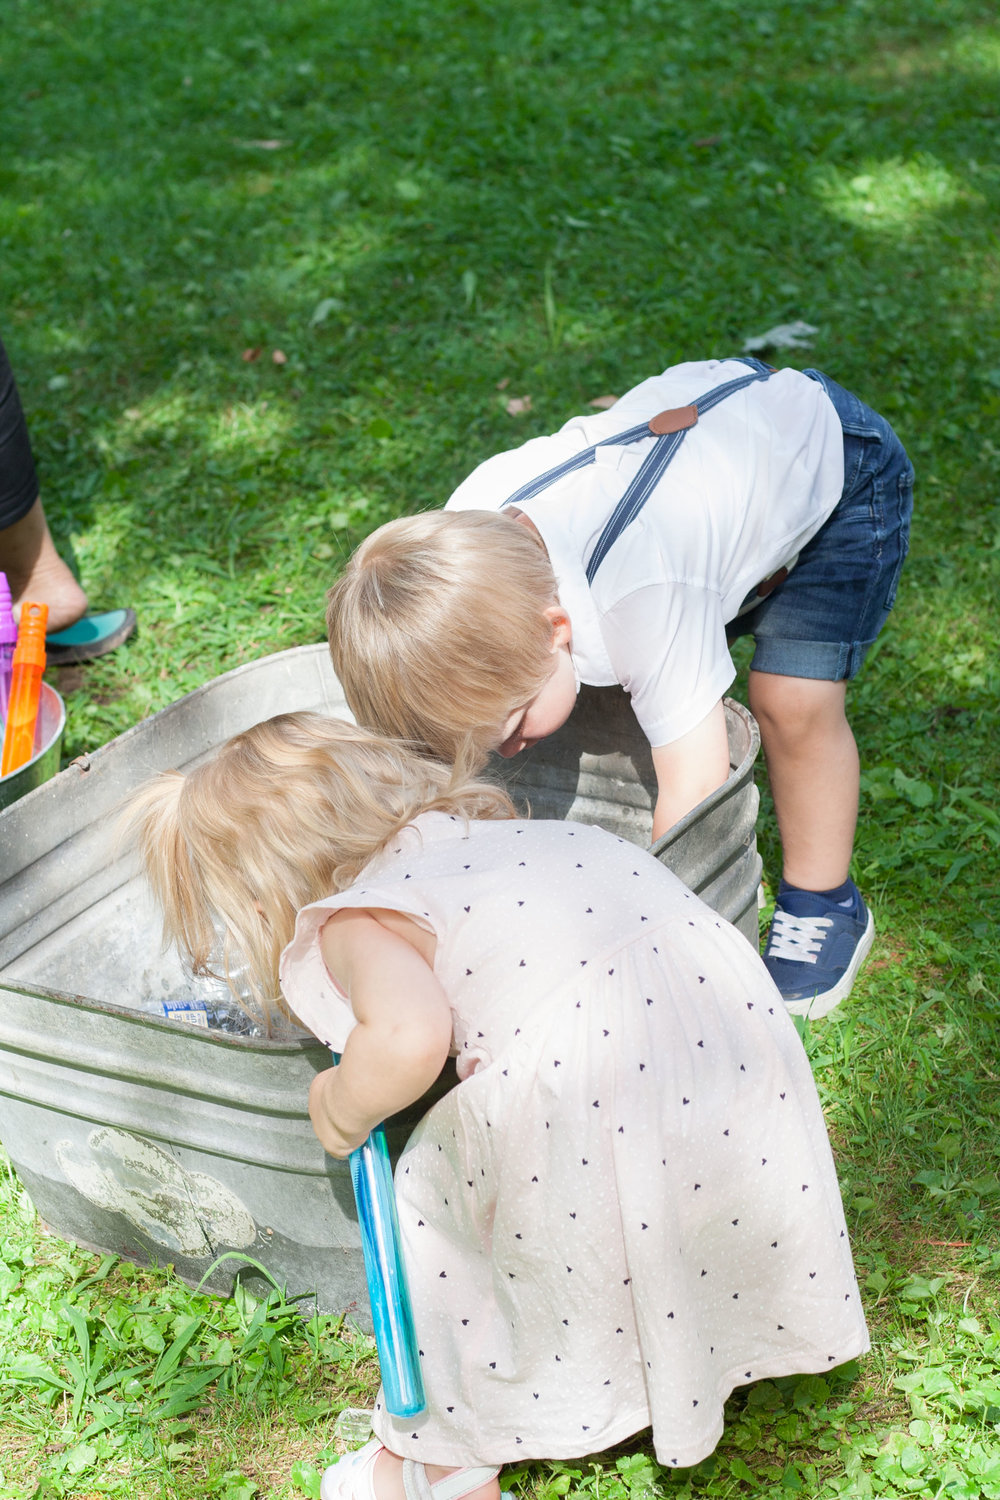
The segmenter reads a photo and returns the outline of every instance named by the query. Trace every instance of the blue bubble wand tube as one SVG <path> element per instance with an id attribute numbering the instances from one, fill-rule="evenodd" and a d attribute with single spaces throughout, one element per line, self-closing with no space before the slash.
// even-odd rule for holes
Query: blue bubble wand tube
<path id="1" fill-rule="evenodd" d="M 391 1165 L 384 1128 L 380 1124 L 374 1128 L 365 1142 L 350 1154 L 349 1161 L 360 1230 L 366 1276 L 386 1407 L 394 1417 L 412 1417 L 425 1409 L 425 1399 L 409 1292 L 401 1253 Z M 333 1052 L 334 1064 L 339 1064 L 340 1054 Z"/>

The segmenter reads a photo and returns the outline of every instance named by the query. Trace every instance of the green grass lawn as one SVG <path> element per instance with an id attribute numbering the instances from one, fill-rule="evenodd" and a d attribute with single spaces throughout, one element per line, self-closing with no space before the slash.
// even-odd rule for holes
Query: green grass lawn
<path id="1" fill-rule="evenodd" d="M 508 1481 L 537 1500 L 756 1495 L 1000 1497 L 1000 1272 L 997 736 L 1000 513 L 1000 23 L 988 0 L 757 0 L 516 1 L 489 7 L 477 1 L 216 0 L 0 0 L 0 330 L 20 379 L 53 530 L 99 608 L 133 605 L 141 632 L 125 649 L 95 664 L 50 675 L 68 702 L 67 758 L 91 748 L 240 661 L 323 637 L 323 594 L 353 545 L 383 519 L 440 503 L 478 461 L 677 360 L 734 353 L 773 325 L 803 319 L 818 331 L 788 362 L 821 366 L 893 420 L 918 469 L 913 545 L 895 614 L 849 700 L 865 767 L 855 873 L 877 909 L 877 946 L 851 1001 L 807 1037 L 836 1152 L 874 1343 L 872 1355 L 828 1381 L 764 1382 L 736 1397 L 718 1454 L 694 1472 L 660 1474 L 645 1440 L 575 1466 L 537 1466 Z M 42 1231 L 13 1178 L 4 1186 L 0 1377 L 0 1495 L 262 1500 L 314 1494 L 321 1452 L 335 1450 L 334 1413 L 373 1394 L 371 1346 L 331 1320 L 293 1318 L 285 1301 L 212 1303 L 169 1279 L 74 1250 Z M 772 878 L 778 857 L 765 794 L 759 840 Z"/>

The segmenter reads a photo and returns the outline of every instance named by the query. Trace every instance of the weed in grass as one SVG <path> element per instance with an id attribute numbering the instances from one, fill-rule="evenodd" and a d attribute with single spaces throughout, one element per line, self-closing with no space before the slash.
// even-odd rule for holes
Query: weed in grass
<path id="1" fill-rule="evenodd" d="M 125 1477 L 114 1492 L 154 1495 L 156 1476 L 205 1469 L 213 1486 L 204 1493 L 241 1500 L 239 1483 L 256 1492 L 247 1474 L 249 1449 L 243 1432 L 262 1421 L 270 1434 L 283 1427 L 283 1442 L 294 1445 L 340 1401 L 372 1394 L 373 1348 L 371 1340 L 348 1333 L 340 1319 L 303 1314 L 303 1302 L 274 1287 L 260 1300 L 239 1283 L 230 1300 L 219 1302 L 190 1291 L 164 1272 L 141 1271 L 110 1256 L 97 1258 L 39 1233 L 24 1194 L 10 1177 L 3 1204 L 4 1254 L 0 1267 L 2 1355 L 0 1359 L 0 1406 L 5 1430 L 29 1434 L 45 1456 L 32 1462 L 49 1495 L 67 1495 L 120 1469 Z M 33 1494 L 25 1469 L 23 1490 L 13 1488 L 18 1471 L 8 1459 L 10 1494 Z M 233 1459 L 238 1457 L 243 1473 L 237 1477 Z"/>

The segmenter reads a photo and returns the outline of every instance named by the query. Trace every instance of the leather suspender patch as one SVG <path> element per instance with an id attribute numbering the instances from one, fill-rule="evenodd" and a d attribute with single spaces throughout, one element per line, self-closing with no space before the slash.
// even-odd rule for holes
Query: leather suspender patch
<path id="1" fill-rule="evenodd" d="M 658 436 L 667 435 L 691 428 L 698 422 L 698 406 L 692 405 L 662 411 L 650 419 L 648 425 L 651 433 Z"/>

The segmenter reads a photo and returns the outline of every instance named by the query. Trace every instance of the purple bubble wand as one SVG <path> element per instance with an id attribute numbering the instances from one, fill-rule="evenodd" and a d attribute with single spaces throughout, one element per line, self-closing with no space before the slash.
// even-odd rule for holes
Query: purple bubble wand
<path id="1" fill-rule="evenodd" d="M 13 616 L 11 593 L 7 577 L 4 573 L 0 571 L 0 721 L 6 720 L 8 710 L 14 651 L 17 639 L 17 626 Z"/>

